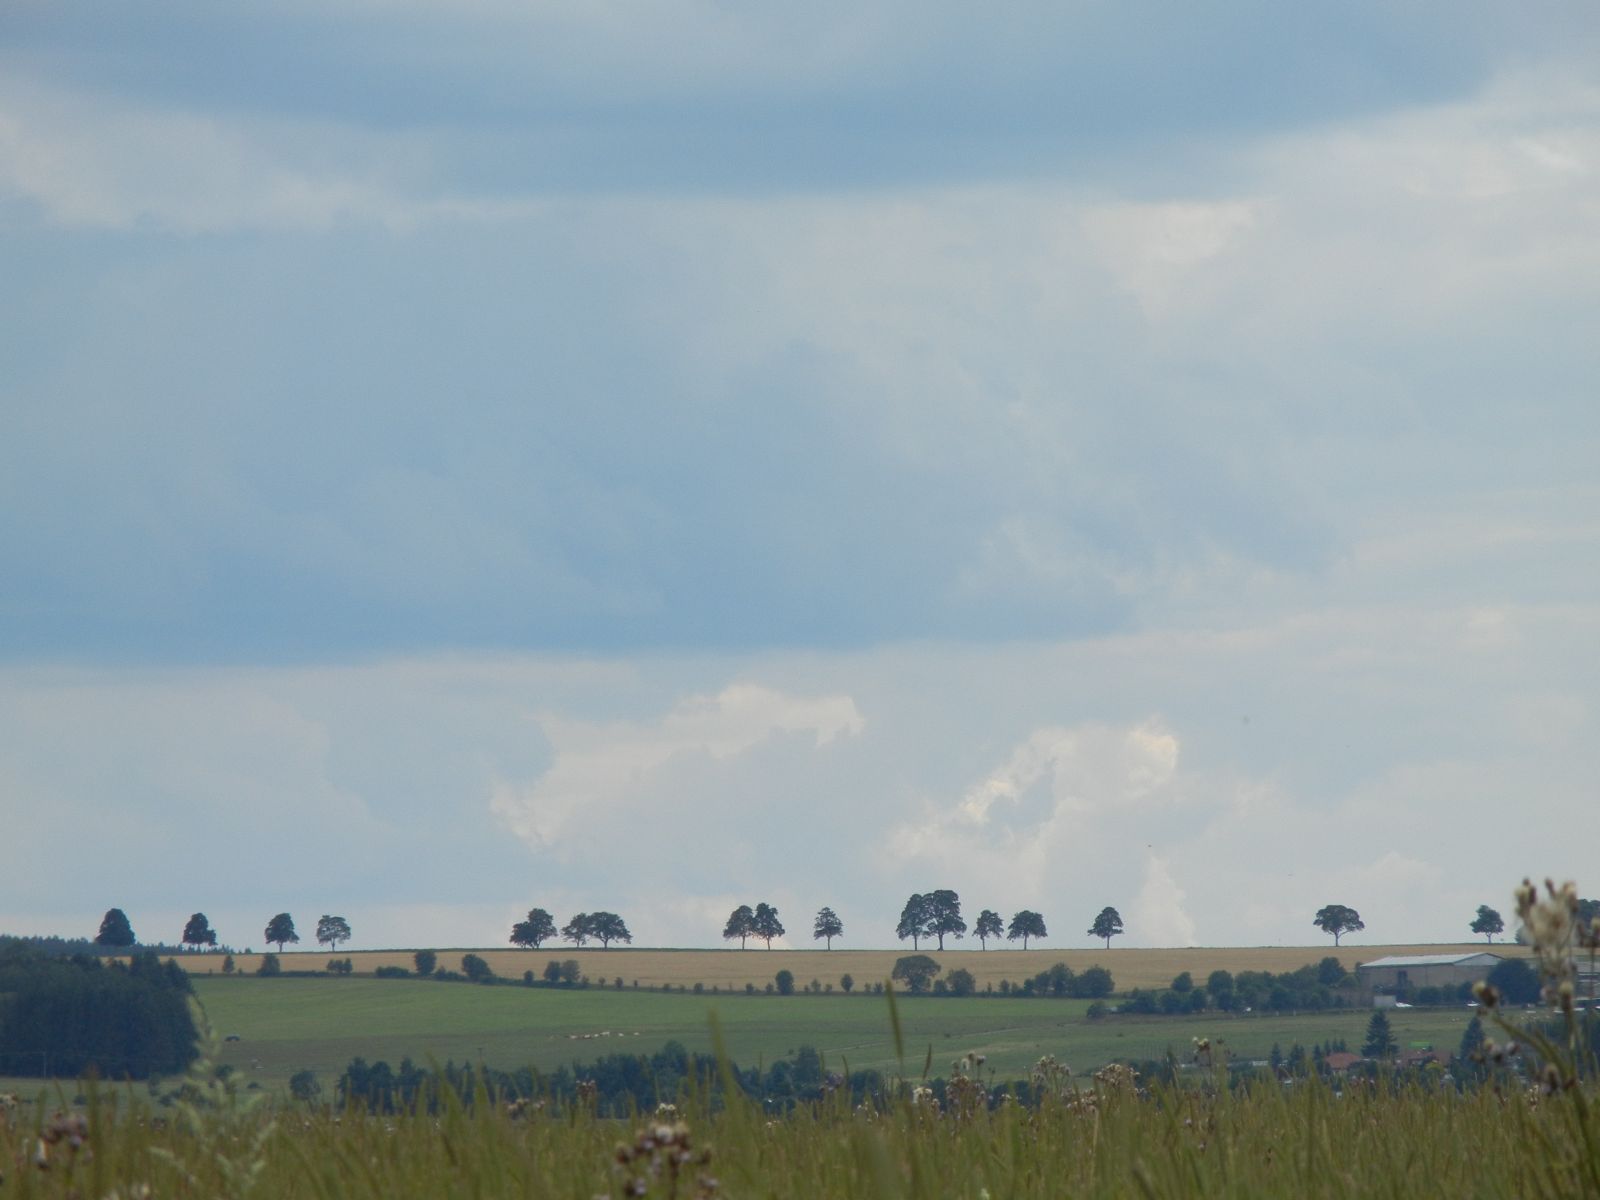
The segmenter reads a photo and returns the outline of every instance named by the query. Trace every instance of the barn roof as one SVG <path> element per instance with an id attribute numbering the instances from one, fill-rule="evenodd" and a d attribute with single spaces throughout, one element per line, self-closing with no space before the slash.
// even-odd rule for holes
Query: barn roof
<path id="1" fill-rule="evenodd" d="M 1437 966 L 1490 966 L 1501 961 L 1501 956 L 1486 952 L 1476 952 L 1464 954 L 1447 954 L 1404 956 L 1390 956 L 1358 964 L 1358 969 L 1381 967 L 1386 968 L 1403 968 Z"/>

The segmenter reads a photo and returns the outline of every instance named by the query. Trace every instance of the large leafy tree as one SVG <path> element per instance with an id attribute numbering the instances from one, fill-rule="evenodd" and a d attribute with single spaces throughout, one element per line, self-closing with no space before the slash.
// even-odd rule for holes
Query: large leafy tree
<path id="1" fill-rule="evenodd" d="M 1357 910 L 1342 904 L 1329 904 L 1318 910 L 1313 921 L 1314 925 L 1334 937 L 1336 946 L 1340 945 L 1340 939 L 1344 933 L 1363 930 L 1365 926 Z"/>
<path id="2" fill-rule="evenodd" d="M 738 906 L 730 915 L 723 931 L 723 937 L 730 940 L 736 937 L 740 940 L 741 950 L 745 948 L 746 939 L 755 932 L 755 914 L 748 904 Z"/>
<path id="3" fill-rule="evenodd" d="M 181 940 L 183 945 L 199 947 L 216 946 L 218 936 L 210 926 L 208 918 L 202 913 L 193 913 L 184 927 Z"/>
<path id="4" fill-rule="evenodd" d="M 556 936 L 558 931 L 553 918 L 549 912 L 541 908 L 534 908 L 529 911 L 525 920 L 515 923 L 511 931 L 510 942 L 516 946 L 536 949 L 544 942 Z"/>
<path id="5" fill-rule="evenodd" d="M 348 941 L 351 937 L 351 929 L 347 920 L 341 916 L 324 914 L 319 919 L 316 929 L 316 939 L 319 944 L 326 944 L 335 950 L 341 941 Z"/>
<path id="6" fill-rule="evenodd" d="M 112 908 L 105 913 L 95 940 L 98 945 L 109 948 L 126 948 L 135 944 L 136 938 L 126 914 L 119 908 Z"/>
<path id="7" fill-rule="evenodd" d="M 1103 908 L 1087 931 L 1089 935 L 1104 938 L 1108 950 L 1111 937 L 1123 934 L 1123 925 L 1121 917 L 1116 908 L 1108 906 Z"/>
<path id="8" fill-rule="evenodd" d="M 929 933 L 928 927 L 931 917 L 931 898 L 924 894 L 912 894 L 906 902 L 896 929 L 896 936 L 901 940 L 910 937 L 913 941 L 914 949 L 919 948 L 920 937 Z"/>
<path id="9" fill-rule="evenodd" d="M 831 937 L 836 936 L 841 936 L 844 929 L 842 922 L 830 907 L 825 906 L 817 913 L 814 924 L 814 939 L 826 939 L 826 948 L 831 950 Z"/>
<path id="10" fill-rule="evenodd" d="M 581 912 L 572 917 L 567 924 L 562 927 L 560 936 L 579 947 L 583 946 L 592 935 L 591 919 L 589 914 Z"/>
<path id="11" fill-rule="evenodd" d="M 632 936 L 623 918 L 613 912 L 599 911 L 589 915 L 590 929 L 591 935 L 602 943 L 602 949 L 606 949 L 612 941 L 631 942 Z"/>
<path id="12" fill-rule="evenodd" d="M 918 993 L 926 990 L 932 980 L 942 969 L 939 963 L 929 956 L 920 954 L 898 958 L 891 972 L 891 979 L 903 980 L 911 992 Z"/>
<path id="13" fill-rule="evenodd" d="M 753 914 L 754 920 L 751 932 L 764 940 L 770 951 L 772 939 L 783 936 L 785 930 L 779 919 L 778 909 L 764 902 L 757 904 Z"/>
<path id="14" fill-rule="evenodd" d="M 277 914 L 270 919 L 264 931 L 264 940 L 270 944 L 277 944 L 281 953 L 287 943 L 298 943 L 300 939 L 296 931 L 292 917 L 288 912 Z"/>
<path id="15" fill-rule="evenodd" d="M 1044 920 L 1040 913 L 1029 910 L 1019 910 L 1012 918 L 1007 935 L 1009 940 L 1023 940 L 1025 949 L 1027 949 L 1029 939 L 1033 937 L 1043 938 L 1048 936 Z"/>
<path id="16" fill-rule="evenodd" d="M 1504 922 L 1500 913 L 1487 905 L 1479 905 L 1476 916 L 1470 926 L 1471 932 L 1484 934 L 1488 942 L 1492 943 L 1494 935 L 1504 931 Z"/>
<path id="17" fill-rule="evenodd" d="M 946 935 L 959 938 L 966 932 L 967 926 L 961 915 L 959 896 L 954 890 L 942 889 L 928 893 L 929 911 L 926 933 L 937 937 L 939 950 L 944 950 L 944 939 Z"/>
<path id="18" fill-rule="evenodd" d="M 979 937 L 982 948 L 986 949 L 986 942 L 989 937 L 999 938 L 1004 934 L 1005 924 L 1000 915 L 992 910 L 984 909 L 978 917 L 974 927 L 974 935 Z"/>
<path id="19" fill-rule="evenodd" d="M 1525 959 L 1507 959 L 1497 964 L 1488 974 L 1486 982 L 1498 990 L 1507 1002 L 1514 1004 L 1530 1004 L 1539 999 L 1541 992 L 1541 982 L 1537 971 Z"/>

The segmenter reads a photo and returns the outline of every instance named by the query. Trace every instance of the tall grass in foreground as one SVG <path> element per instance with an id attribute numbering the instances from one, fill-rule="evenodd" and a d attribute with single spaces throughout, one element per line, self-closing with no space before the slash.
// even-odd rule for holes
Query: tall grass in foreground
<path id="1" fill-rule="evenodd" d="M 1187 1088 L 1141 1096 L 1123 1077 L 1030 1110 L 1016 1104 L 940 1110 L 908 1098 L 882 1112 L 850 1108 L 843 1095 L 775 1121 L 743 1102 L 713 1114 L 691 1098 L 681 1110 L 622 1123 L 593 1118 L 580 1108 L 559 1113 L 480 1102 L 471 1111 L 448 1101 L 437 1117 L 198 1105 L 161 1109 L 92 1101 L 83 1122 L 43 1115 L 0 1127 L 1 1196 L 132 1200 L 141 1197 L 593 1197 L 597 1196 L 950 1197 L 1406 1196 L 1592 1196 L 1594 1122 L 1574 1123 L 1573 1093 L 1543 1094 L 1520 1087 L 1504 1092 L 1348 1087 L 1341 1096 L 1315 1080 L 1242 1089 Z"/>

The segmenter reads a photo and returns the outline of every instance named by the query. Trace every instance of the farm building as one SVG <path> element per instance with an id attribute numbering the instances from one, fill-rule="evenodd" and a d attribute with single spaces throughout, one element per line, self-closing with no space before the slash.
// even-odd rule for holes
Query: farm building
<path id="1" fill-rule="evenodd" d="M 1453 986 L 1482 980 L 1502 960 L 1501 956 L 1486 952 L 1475 953 L 1404 956 L 1392 956 L 1357 965 L 1357 975 L 1363 990 L 1369 992 L 1388 992 L 1409 987 Z"/>

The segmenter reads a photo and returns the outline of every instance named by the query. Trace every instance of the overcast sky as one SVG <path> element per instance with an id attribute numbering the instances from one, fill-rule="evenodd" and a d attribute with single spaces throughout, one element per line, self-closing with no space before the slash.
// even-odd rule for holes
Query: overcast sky
<path id="1" fill-rule="evenodd" d="M 380 3 L 61 5 L 12 0 L 0 22 L 0 931 L 92 935 L 106 907 L 124 907 L 141 938 L 174 940 L 198 908 L 233 946 L 257 945 L 272 913 L 347 915 L 358 947 L 499 944 L 526 909 L 619 911 L 642 945 L 714 945 L 733 905 L 771 900 L 800 946 L 820 905 L 838 910 L 848 947 L 887 946 L 908 892 L 955 887 L 968 909 L 1041 910 L 1054 947 L 1086 946 L 1094 913 L 1117 905 L 1131 945 L 1315 944 L 1318 906 L 1357 907 L 1369 942 L 1463 940 L 1478 903 L 1503 909 L 1522 875 L 1573 877 L 1592 896 L 1600 730 L 1600 11 L 1586 3 L 1022 3 L 997 11 L 956 4 Z"/>

